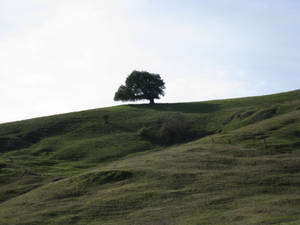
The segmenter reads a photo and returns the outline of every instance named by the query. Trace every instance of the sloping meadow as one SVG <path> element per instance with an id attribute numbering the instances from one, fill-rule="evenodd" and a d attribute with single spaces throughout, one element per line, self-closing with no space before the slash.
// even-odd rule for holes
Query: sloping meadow
<path id="1" fill-rule="evenodd" d="M 204 102 L 148 105 L 128 105 L 85 111 L 4 124 L 0 124 L 0 224 L 185 224 L 300 224 L 298 213 L 300 209 L 299 191 L 300 181 L 299 141 L 300 125 L 300 90 L 275 95 Z"/>

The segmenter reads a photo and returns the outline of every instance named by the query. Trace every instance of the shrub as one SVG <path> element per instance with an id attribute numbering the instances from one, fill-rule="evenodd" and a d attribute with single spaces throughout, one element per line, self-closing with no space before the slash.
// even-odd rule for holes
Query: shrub
<path id="1" fill-rule="evenodd" d="M 143 127 L 138 131 L 138 135 L 142 137 L 151 141 L 156 142 L 163 145 L 169 145 L 173 144 L 187 141 L 193 139 L 195 136 L 194 132 L 191 132 L 192 122 L 188 120 L 180 113 L 173 114 L 169 114 L 160 118 L 154 126 L 150 127 Z"/>
<path id="2" fill-rule="evenodd" d="M 159 133 L 160 139 L 162 144 L 167 145 L 187 141 L 193 138 L 193 133 L 191 130 L 192 125 L 191 121 L 188 121 L 182 114 L 178 113 L 174 114 L 171 114 L 166 117 L 162 118 L 162 125 L 159 131 Z"/>

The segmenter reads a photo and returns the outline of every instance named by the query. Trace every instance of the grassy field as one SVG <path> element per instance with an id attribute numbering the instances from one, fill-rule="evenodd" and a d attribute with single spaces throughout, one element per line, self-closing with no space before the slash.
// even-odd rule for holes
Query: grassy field
<path id="1" fill-rule="evenodd" d="M 0 124 L 0 224 L 32 225 L 41 224 L 140 225 L 180 225 L 237 224 L 254 225 L 269 224 L 292 225 L 300 225 L 300 90 L 267 96 L 188 103 L 148 105 L 128 105 L 84 111 L 4 124 Z"/>

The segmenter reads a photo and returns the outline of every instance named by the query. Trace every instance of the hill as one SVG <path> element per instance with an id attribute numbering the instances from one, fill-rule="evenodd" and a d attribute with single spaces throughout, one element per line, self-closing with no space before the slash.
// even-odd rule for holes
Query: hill
<path id="1" fill-rule="evenodd" d="M 58 115 L 4 124 L 0 124 L 0 224 L 128 224 L 145 225 L 250 224 L 270 224 L 293 225 L 300 224 L 300 175 L 300 90 L 292 92 L 256 97 L 188 103 L 145 105 L 127 105 Z"/>

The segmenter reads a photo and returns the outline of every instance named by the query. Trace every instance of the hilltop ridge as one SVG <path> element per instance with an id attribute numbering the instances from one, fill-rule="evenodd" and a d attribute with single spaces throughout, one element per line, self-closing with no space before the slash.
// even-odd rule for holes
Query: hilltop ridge
<path id="1" fill-rule="evenodd" d="M 143 224 L 147 225 L 154 224 L 276 224 L 288 225 L 300 223 L 300 218 L 297 213 L 300 209 L 299 191 L 300 159 L 300 90 L 289 92 L 263 96 L 200 102 L 147 105 L 125 105 L 38 118 L 10 123 L 0 124 L 0 224 Z M 188 125 L 188 134 L 184 130 L 179 134 L 168 133 L 162 137 L 164 126 L 171 121 L 177 130 L 181 125 L 173 118 L 182 118 Z M 161 142 L 161 137 L 165 138 L 174 135 L 170 142 Z M 179 140 L 179 136 L 188 136 Z"/>

